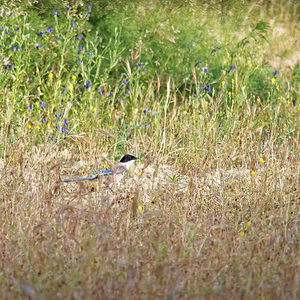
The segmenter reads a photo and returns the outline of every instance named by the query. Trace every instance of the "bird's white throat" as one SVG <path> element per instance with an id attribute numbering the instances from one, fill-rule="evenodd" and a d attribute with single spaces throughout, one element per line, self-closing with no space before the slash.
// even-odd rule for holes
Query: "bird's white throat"
<path id="1" fill-rule="evenodd" d="M 122 163 L 123 167 L 124 166 L 128 171 L 133 164 L 134 164 L 134 160 L 132 160 L 125 163 Z"/>

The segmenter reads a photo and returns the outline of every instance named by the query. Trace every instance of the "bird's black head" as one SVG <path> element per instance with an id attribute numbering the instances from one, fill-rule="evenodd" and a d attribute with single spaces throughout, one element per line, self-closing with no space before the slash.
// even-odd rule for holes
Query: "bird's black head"
<path id="1" fill-rule="evenodd" d="M 139 159 L 138 158 L 132 155 L 128 154 L 124 155 L 126 156 L 123 156 L 121 160 L 120 161 L 120 162 L 125 163 L 129 161 L 135 160 Z"/>

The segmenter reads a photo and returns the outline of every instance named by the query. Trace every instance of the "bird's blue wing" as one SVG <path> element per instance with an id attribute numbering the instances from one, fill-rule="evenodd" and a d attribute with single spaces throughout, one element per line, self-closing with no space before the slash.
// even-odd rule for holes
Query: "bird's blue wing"
<path id="1" fill-rule="evenodd" d="M 101 171 L 101 175 L 112 175 L 113 173 L 114 172 L 108 169 L 105 169 Z"/>

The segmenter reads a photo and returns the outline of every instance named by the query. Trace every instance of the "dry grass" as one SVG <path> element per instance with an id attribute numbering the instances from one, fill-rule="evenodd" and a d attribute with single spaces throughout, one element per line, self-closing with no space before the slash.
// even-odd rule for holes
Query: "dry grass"
<path id="1" fill-rule="evenodd" d="M 0 288 L 1 298 L 62 299 L 197 299 L 201 298 L 250 299 L 298 299 L 300 294 L 299 255 L 299 146 L 296 139 L 285 143 L 278 148 L 272 139 L 267 142 L 259 141 L 248 127 L 240 141 L 231 134 L 215 145 L 207 140 L 206 154 L 180 151 L 164 162 L 159 166 L 153 160 L 156 149 L 150 148 L 151 139 L 144 138 L 144 144 L 136 145 L 140 150 L 150 149 L 148 158 L 144 157 L 127 179 L 127 187 L 121 186 L 112 194 L 104 189 L 99 182 L 63 185 L 55 182 L 61 174 L 87 175 L 96 153 L 81 153 L 75 150 L 60 151 L 59 146 L 42 145 L 31 149 L 22 141 L 10 146 L 11 159 L 1 160 L 2 175 L 0 186 L 2 191 L 1 208 L 1 257 Z M 259 148 L 263 149 L 265 163 L 259 163 L 255 153 Z M 233 167 L 236 158 L 241 162 Z M 91 148 L 98 142 L 91 140 Z M 166 139 L 172 138 L 167 134 Z"/>

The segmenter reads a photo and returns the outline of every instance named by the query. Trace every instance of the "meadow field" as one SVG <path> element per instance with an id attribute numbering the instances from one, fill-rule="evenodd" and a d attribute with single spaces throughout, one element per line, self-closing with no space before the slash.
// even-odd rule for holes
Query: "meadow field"
<path id="1" fill-rule="evenodd" d="M 0 138 L 0 299 L 300 299 L 300 195 L 299 190 L 300 2 L 296 1 L 197 0 L 83 1 L 19 1 L 1 0 L 0 5 Z M 140 158 L 121 183 L 108 190 L 100 180 L 64 183 L 57 181 L 77 177 L 85 177 L 109 167 L 107 160 L 117 162 L 126 152 Z"/>

